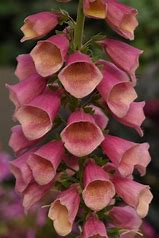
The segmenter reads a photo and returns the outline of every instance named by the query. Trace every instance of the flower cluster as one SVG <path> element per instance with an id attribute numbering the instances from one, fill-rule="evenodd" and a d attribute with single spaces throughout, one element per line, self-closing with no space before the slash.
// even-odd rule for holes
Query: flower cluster
<path id="1" fill-rule="evenodd" d="M 39 41 L 29 54 L 20 55 L 17 59 L 18 64 L 15 72 L 20 81 L 15 85 L 7 85 L 10 93 L 10 98 L 16 107 L 13 118 L 21 124 L 13 127 L 9 143 L 18 158 L 10 163 L 10 168 L 16 179 L 16 191 L 23 196 L 23 206 L 27 209 L 46 196 L 50 189 L 55 188 L 57 192 L 55 199 L 51 202 L 48 215 L 51 220 L 57 233 L 61 236 L 67 236 L 74 228 L 79 236 L 85 238 L 130 237 L 135 237 L 141 225 L 141 219 L 147 215 L 152 196 L 149 186 L 138 183 L 133 178 L 133 173 L 136 169 L 141 176 L 145 175 L 146 168 L 150 161 L 149 147 L 147 143 L 135 143 L 111 134 L 108 128 L 109 119 L 113 117 L 119 122 L 136 130 L 142 136 L 141 124 L 145 118 L 143 110 L 145 102 L 136 102 L 137 95 L 134 88 L 137 80 L 135 74 L 138 64 L 138 60 L 142 51 L 118 40 L 100 37 L 95 37 L 82 45 L 84 19 L 84 15 L 89 18 L 104 19 L 113 30 L 125 38 L 132 40 L 134 36 L 134 31 L 138 23 L 136 17 L 138 11 L 115 0 L 79 0 L 77 23 L 65 11 L 53 12 L 41 12 L 26 18 L 21 29 L 24 34 L 22 41 L 37 39 L 47 35 L 59 24 L 65 23 L 69 25 L 61 32 L 54 33 L 49 38 Z M 91 47 L 98 44 L 112 61 L 97 59 L 93 55 Z"/>

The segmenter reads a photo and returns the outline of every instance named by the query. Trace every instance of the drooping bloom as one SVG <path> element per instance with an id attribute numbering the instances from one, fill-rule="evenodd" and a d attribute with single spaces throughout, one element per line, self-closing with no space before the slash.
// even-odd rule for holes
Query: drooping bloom
<path id="1" fill-rule="evenodd" d="M 107 4 L 107 14 L 106 21 L 111 27 L 111 28 L 119 34 L 127 39 L 133 40 L 134 38 L 134 31 L 137 26 L 138 26 L 138 22 L 136 18 L 137 12 L 137 10 L 124 4 L 117 2 L 119 1 L 113 0 L 106 0 Z"/>
<path id="2" fill-rule="evenodd" d="M 23 191 L 22 196 L 23 194 L 23 207 L 26 209 L 24 210 L 29 210 L 32 206 L 38 202 L 47 194 L 51 187 L 53 183 L 52 182 L 46 185 L 41 186 L 38 184 L 33 180 L 34 181 L 30 181 L 32 182 L 28 184 L 27 188 Z"/>
<path id="3" fill-rule="evenodd" d="M 115 119 L 119 121 L 121 123 L 129 127 L 133 128 L 137 131 L 140 136 L 143 136 L 143 132 L 141 128 L 141 126 L 143 122 L 145 119 L 145 117 L 143 109 L 145 105 L 145 102 L 143 101 L 141 102 L 135 102 L 131 103 L 130 107 L 127 113 L 123 118 L 119 118 L 114 115 Z"/>
<path id="4" fill-rule="evenodd" d="M 37 44 L 33 49 L 31 52 L 31 55 L 33 60 L 35 64 L 35 67 L 37 71 L 42 77 L 46 77 L 52 75 L 58 71 L 62 66 L 64 62 L 66 54 L 68 50 L 69 45 L 69 41 L 68 40 L 64 34 L 60 34 L 58 35 L 52 36 L 46 40 L 40 41 Z"/>
<path id="5" fill-rule="evenodd" d="M 100 82 L 101 81 L 103 76 L 102 75 L 100 71 L 95 64 L 94 64 L 89 56 L 85 54 L 78 52 L 74 52 L 69 58 L 67 62 L 67 64 L 60 72 L 58 76 L 65 89 L 72 95 L 77 98 L 82 98 L 86 96 L 92 92 Z"/>
<path id="6" fill-rule="evenodd" d="M 14 126 L 11 130 L 12 130 L 12 133 L 9 140 L 9 145 L 13 150 L 16 154 L 17 154 L 22 151 L 23 151 L 33 145 L 38 141 L 36 140 L 31 140 L 31 141 L 27 139 L 24 135 L 23 130 L 22 132 L 22 127 L 20 125 L 16 125 L 18 126 Z"/>
<path id="7" fill-rule="evenodd" d="M 82 195 L 86 206 L 95 211 L 99 211 L 105 208 L 111 201 L 115 194 L 115 190 L 114 186 L 111 181 L 110 182 L 109 176 L 100 166 L 96 165 L 94 161 L 93 160 L 89 160 L 84 170 L 84 189 Z"/>
<path id="8" fill-rule="evenodd" d="M 103 45 L 104 49 L 106 52 L 110 57 L 115 64 L 123 70 L 128 73 L 134 84 L 135 82 L 136 84 L 136 79 L 135 72 L 139 65 L 139 57 L 143 52 L 143 51 L 132 46 L 121 41 L 112 39 L 107 39 L 106 37 L 106 39 L 100 42 L 99 43 Z"/>
<path id="9" fill-rule="evenodd" d="M 94 118 L 89 114 L 81 111 L 76 112 L 72 113 L 68 120 L 68 124 L 60 134 L 63 142 L 64 142 L 64 145 L 69 152 L 76 156 L 80 157 L 88 155 L 98 147 L 104 139 L 104 137 L 101 130 L 95 122 Z"/>
<path id="10" fill-rule="evenodd" d="M 77 214 L 79 207 L 80 201 L 80 197 L 78 192 L 78 188 L 76 186 L 72 186 L 72 187 L 60 193 L 57 198 L 51 205 L 48 216 L 53 222 L 54 227 L 56 231 L 59 235 L 64 236 L 68 235 L 72 230 L 73 223 Z"/>
<path id="11" fill-rule="evenodd" d="M 103 66 L 102 72 L 103 74 L 103 79 L 100 83 L 97 88 L 102 97 L 105 101 L 112 112 L 115 115 L 120 118 L 124 117 L 127 113 L 129 109 L 132 102 L 136 99 L 137 95 L 134 89 L 132 84 L 129 80 L 127 74 L 118 68 L 113 64 L 109 62 L 103 60 L 98 62 Z"/>
<path id="12" fill-rule="evenodd" d="M 14 85 L 10 85 L 6 84 L 7 89 L 8 87 L 9 93 L 9 97 L 11 101 L 15 104 L 17 110 L 21 105 L 28 103 L 34 99 L 37 96 L 43 92 L 46 87 L 46 80 L 40 76 L 36 75 L 34 75 L 29 78 L 25 79 Z"/>
<path id="13" fill-rule="evenodd" d="M 27 187 L 32 180 L 33 178 L 32 173 L 27 163 L 29 156 L 33 151 L 29 151 L 20 156 L 16 159 L 10 162 L 10 169 L 11 173 L 15 176 L 16 180 L 15 188 L 17 192 L 18 192 L 22 193 Z"/>
<path id="14" fill-rule="evenodd" d="M 133 208 L 129 206 L 114 206 L 109 213 L 110 219 L 111 217 L 111 222 L 116 226 L 122 229 L 134 230 L 138 231 L 142 223 L 142 221 L 141 219 L 136 212 L 137 211 Z"/>
<path id="15" fill-rule="evenodd" d="M 58 23 L 58 14 L 51 12 L 40 12 L 29 16 L 24 20 L 24 24 L 21 28 L 21 30 L 24 34 L 24 36 L 21 40 L 21 42 L 32 39 L 36 39 L 40 38 L 44 36 L 56 27 Z"/>
<path id="16" fill-rule="evenodd" d="M 103 222 L 98 219 L 95 214 L 91 214 L 93 215 L 89 216 L 85 224 L 84 223 L 83 232 L 82 238 L 108 238 L 108 237 L 107 233 L 106 228 Z"/>
<path id="17" fill-rule="evenodd" d="M 104 0 L 84 0 L 83 3 L 83 8 L 85 16 L 94 18 L 105 19 L 107 14 L 107 8 L 106 1 Z"/>
<path id="18" fill-rule="evenodd" d="M 43 136 L 52 128 L 53 124 L 53 122 L 60 107 L 60 97 L 59 93 L 55 93 L 47 91 L 46 92 L 40 95 L 34 99 L 29 103 L 24 105 L 17 110 L 14 115 L 14 116 L 21 124 L 24 135 L 30 140 L 33 140 L 38 139 Z"/>
<path id="19" fill-rule="evenodd" d="M 31 76 L 38 75 L 37 71 L 36 71 L 34 63 L 31 56 L 29 55 L 31 54 L 22 54 L 17 57 L 17 61 L 18 63 L 15 71 L 15 75 L 17 76 L 20 81 L 31 77 Z"/>
<path id="20" fill-rule="evenodd" d="M 149 207 L 149 203 L 150 203 L 153 197 L 148 185 L 144 185 L 134 181 L 128 178 L 116 177 L 114 177 L 113 182 L 117 193 L 127 204 L 136 209 L 138 215 L 142 218 L 143 218 L 147 215 Z"/>
<path id="21" fill-rule="evenodd" d="M 149 147 L 149 143 L 144 143 L 140 144 L 129 141 L 115 136 L 107 135 L 102 143 L 102 147 L 105 153 L 114 164 L 115 165 L 122 176 L 130 176 L 133 172 L 134 168 L 135 168 L 139 171 L 142 176 L 145 175 L 147 165 L 148 165 L 151 159 L 150 155 L 148 151 Z"/>
<path id="22" fill-rule="evenodd" d="M 34 178 L 37 184 L 38 183 L 40 185 L 45 185 L 51 182 L 55 176 L 56 174 L 56 170 L 58 167 L 64 155 L 64 150 L 63 143 L 60 141 L 52 141 L 42 146 L 37 150 L 29 156 L 29 158 L 27 162 L 32 172 Z"/>

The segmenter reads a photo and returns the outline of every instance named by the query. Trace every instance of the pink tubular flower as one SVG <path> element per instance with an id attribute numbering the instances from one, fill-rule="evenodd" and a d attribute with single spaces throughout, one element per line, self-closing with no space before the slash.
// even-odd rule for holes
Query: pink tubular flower
<path id="1" fill-rule="evenodd" d="M 21 28 L 21 30 L 24 34 L 24 36 L 21 40 L 21 42 L 32 39 L 36 39 L 40 38 L 44 36 L 56 27 L 58 23 L 58 16 L 56 13 L 50 12 L 41 12 L 29 16 L 24 20 L 24 24 Z"/>
<path id="2" fill-rule="evenodd" d="M 104 137 L 101 130 L 97 125 L 95 122 L 93 117 L 89 114 L 85 113 L 81 111 L 76 112 L 72 113 L 68 120 L 68 124 L 60 134 L 63 142 L 64 142 L 64 145 L 69 152 L 76 156 L 80 157 L 88 155 L 98 147 L 104 139 Z"/>
<path id="3" fill-rule="evenodd" d="M 30 152 L 27 152 L 16 159 L 10 162 L 10 169 L 11 173 L 15 176 L 16 180 L 15 190 L 16 188 L 17 192 L 21 192 L 20 193 L 24 191 L 32 180 L 33 178 L 32 173 L 28 165 L 27 166 L 27 161 L 29 157 L 29 156 L 32 152 L 33 151 L 28 151 Z"/>
<path id="4" fill-rule="evenodd" d="M 115 190 L 114 186 L 110 180 L 108 175 L 100 166 L 96 165 L 94 161 L 90 159 L 86 166 L 84 172 L 84 189 L 82 195 L 86 206 L 95 211 L 99 211 L 103 209 L 110 203 L 112 199 L 115 194 Z"/>
<path id="5" fill-rule="evenodd" d="M 119 34 L 127 39 L 133 40 L 134 38 L 134 31 L 137 26 L 138 26 L 138 22 L 136 18 L 137 12 L 137 10 L 135 9 L 118 2 L 119 1 L 113 0 L 106 0 L 107 4 L 107 14 L 106 21 L 112 28 L 115 31 Z"/>
<path id="6" fill-rule="evenodd" d="M 64 236 L 68 235 L 72 230 L 73 223 L 77 214 L 79 207 L 80 202 L 80 198 L 77 187 L 76 186 L 72 186 L 72 187 L 60 193 L 57 198 L 51 205 L 50 210 L 49 208 L 49 213 L 48 215 L 51 220 L 53 220 L 53 224 L 56 231 L 59 235 Z"/>
<path id="7" fill-rule="evenodd" d="M 97 216 L 93 214 L 90 216 L 89 217 L 84 225 L 83 230 L 83 234 L 82 238 L 108 238 L 108 237 L 107 233 L 106 228 L 103 222 L 102 222 L 96 217 Z"/>
<path id="8" fill-rule="evenodd" d="M 60 141 L 52 141 L 48 143 L 39 148 L 38 150 L 31 154 L 27 162 L 33 174 L 33 176 L 37 184 L 38 183 L 40 185 L 45 185 L 51 182 L 55 176 L 56 174 L 56 170 L 58 167 L 61 161 L 64 154 L 64 150 L 63 143 Z"/>
<path id="9" fill-rule="evenodd" d="M 34 63 L 31 56 L 29 55 L 31 54 L 22 54 L 17 57 L 17 61 L 18 63 L 15 71 L 15 75 L 17 76 L 20 81 L 25 79 L 29 78 L 34 75 L 38 75 L 38 73 L 36 71 Z"/>
<path id="10" fill-rule="evenodd" d="M 23 130 L 22 132 L 22 127 L 19 125 L 12 127 L 12 133 L 9 140 L 9 145 L 13 150 L 16 154 L 17 154 L 25 149 L 26 149 L 33 145 L 37 142 L 37 140 L 35 141 L 31 141 L 27 139 L 24 135 Z"/>
<path id="11" fill-rule="evenodd" d="M 49 92 L 45 92 L 37 97 L 32 101 L 29 103 L 24 105 L 17 110 L 14 115 L 17 120 L 21 123 L 23 132 L 26 137 L 30 140 L 33 140 L 38 139 L 45 135 L 52 127 L 53 126 L 53 122 L 60 107 L 60 95 L 57 93 Z"/>
<path id="12" fill-rule="evenodd" d="M 133 208 L 129 206 L 121 206 L 117 207 L 113 207 L 109 213 L 109 215 L 113 224 L 118 227 L 122 229 L 134 230 L 138 231 L 142 223 L 142 221 L 141 219 Z"/>
<path id="13" fill-rule="evenodd" d="M 107 8 L 106 1 L 104 0 L 84 0 L 83 3 L 83 8 L 85 16 L 94 18 L 105 19 L 107 14 Z"/>
<path id="14" fill-rule="evenodd" d="M 102 143 L 102 147 L 105 153 L 114 164 L 115 165 L 122 176 L 130 176 L 133 172 L 134 168 L 135 168 L 139 171 L 142 176 L 146 174 L 146 168 L 149 163 L 151 159 L 150 155 L 148 151 L 149 147 L 149 143 L 144 143 L 140 144 L 129 141 L 115 136 L 107 135 Z"/>
<path id="15" fill-rule="evenodd" d="M 97 88 L 99 92 L 107 104 L 109 108 L 113 113 L 115 115 L 120 118 L 124 117 L 127 113 L 132 102 L 136 99 L 137 95 L 133 87 L 133 86 L 125 72 L 122 71 L 113 64 L 109 62 L 102 60 L 104 61 L 99 61 L 99 65 L 101 63 L 103 66 L 103 71 L 102 69 L 103 75 L 103 79 L 100 83 Z"/>
<path id="16" fill-rule="evenodd" d="M 35 67 L 37 71 L 42 77 L 46 77 L 52 75 L 58 71 L 62 66 L 64 62 L 66 54 L 68 50 L 69 45 L 69 41 L 68 40 L 64 34 L 60 34 L 51 37 L 46 40 L 40 41 L 37 44 L 33 49 L 31 52 L 31 55 L 33 60 L 35 64 Z"/>
<path id="17" fill-rule="evenodd" d="M 143 51 L 131 46 L 131 45 L 125 43 L 118 40 L 110 39 L 106 39 L 102 41 L 98 43 L 100 43 L 103 45 L 104 49 L 116 65 L 126 72 L 127 72 L 131 79 L 132 79 L 133 83 L 136 83 L 136 79 L 135 72 L 139 65 L 139 57 L 143 52 Z"/>
<path id="18" fill-rule="evenodd" d="M 34 75 L 29 78 L 25 79 L 14 85 L 7 85 L 6 83 L 6 87 L 8 88 L 10 96 L 9 97 L 11 101 L 15 104 L 17 110 L 21 105 L 28 103 L 33 100 L 33 99 L 44 91 L 44 90 L 46 86 L 46 80 L 40 76 L 36 75 Z"/>
<path id="19" fill-rule="evenodd" d="M 143 101 L 141 102 L 134 102 L 131 104 L 129 109 L 127 113 L 123 118 L 119 118 L 115 116 L 114 116 L 116 120 L 117 120 L 121 123 L 129 127 L 133 128 L 137 131 L 140 136 L 143 136 L 143 132 L 141 128 L 141 126 L 143 122 L 145 119 L 145 117 L 143 109 L 145 105 L 145 102 Z"/>
<path id="20" fill-rule="evenodd" d="M 153 197 L 151 192 L 150 191 L 149 186 L 141 184 L 132 180 L 128 178 L 114 177 L 113 182 L 114 183 L 117 194 L 129 205 L 135 208 L 136 210 L 138 215 L 142 218 L 143 218 L 147 215 L 149 207 L 149 203 L 150 203 Z"/>
<path id="21" fill-rule="evenodd" d="M 105 129 L 109 121 L 109 119 L 104 113 L 101 109 L 101 108 L 98 107 L 93 105 L 89 105 L 89 107 L 91 107 L 94 111 L 93 117 L 97 125 L 103 130 Z"/>
<path id="22" fill-rule="evenodd" d="M 61 71 L 58 76 L 65 89 L 72 95 L 77 98 L 82 98 L 86 96 L 92 92 L 100 82 L 102 79 L 102 75 L 99 69 L 97 68 L 88 55 L 80 53 L 81 52 L 74 52 L 69 58 L 66 66 Z"/>
<path id="23" fill-rule="evenodd" d="M 46 194 L 48 192 L 52 185 L 52 182 L 46 185 L 41 186 L 36 183 L 33 181 L 32 181 L 23 192 L 23 205 L 26 210 L 30 209 L 33 205 L 40 201 Z"/>

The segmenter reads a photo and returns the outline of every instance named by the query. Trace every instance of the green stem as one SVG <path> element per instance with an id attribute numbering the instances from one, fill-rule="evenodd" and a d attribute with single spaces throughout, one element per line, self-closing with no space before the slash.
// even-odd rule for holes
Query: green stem
<path id="1" fill-rule="evenodd" d="M 84 27 L 85 17 L 83 11 L 83 0 L 79 0 L 77 15 L 77 19 L 76 24 L 74 35 L 74 43 L 75 49 L 80 49 L 82 45 L 83 35 Z"/>

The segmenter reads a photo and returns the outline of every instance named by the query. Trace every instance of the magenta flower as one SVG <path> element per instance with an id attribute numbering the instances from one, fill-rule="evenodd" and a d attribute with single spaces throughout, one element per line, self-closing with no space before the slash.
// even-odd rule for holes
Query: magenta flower
<path id="1" fill-rule="evenodd" d="M 33 178 L 32 173 L 27 163 L 29 156 L 33 151 L 29 151 L 17 158 L 17 159 L 10 162 L 10 170 L 13 174 L 15 176 L 16 180 L 15 188 L 17 192 L 21 192 L 20 193 L 24 191 L 32 180 Z"/>
<path id="2" fill-rule="evenodd" d="M 143 51 L 131 46 L 131 45 L 125 43 L 117 40 L 111 39 L 107 39 L 106 37 L 106 39 L 100 42 L 100 44 L 102 44 L 106 52 L 117 66 L 123 70 L 128 73 L 134 84 L 136 83 L 136 79 L 135 72 L 139 65 L 139 57 L 143 52 Z"/>
<path id="3" fill-rule="evenodd" d="M 80 202 L 80 198 L 77 187 L 76 186 L 72 186 L 72 187 L 60 193 L 56 199 L 51 205 L 48 216 L 53 222 L 54 227 L 56 231 L 59 235 L 64 236 L 68 235 L 72 230 L 73 223 L 78 211 Z"/>
<path id="4" fill-rule="evenodd" d="M 134 38 L 134 31 L 137 26 L 138 26 L 138 22 L 136 18 L 137 12 L 137 10 L 133 8 L 119 2 L 115 0 L 106 0 L 107 4 L 107 13 L 106 22 L 110 25 L 112 29 L 118 33 L 120 35 L 127 39 L 133 40 Z"/>
<path id="5" fill-rule="evenodd" d="M 40 38 L 44 36 L 56 27 L 58 23 L 58 16 L 56 13 L 50 12 L 40 12 L 29 16 L 24 20 L 24 24 L 21 28 L 21 30 L 24 34 L 24 36 L 21 40 L 21 42 L 32 39 L 36 39 Z"/>
<path id="6" fill-rule="evenodd" d="M 28 103 L 34 99 L 37 96 L 43 92 L 46 87 L 46 80 L 40 76 L 36 75 L 34 75 L 29 78 L 25 79 L 14 85 L 8 85 L 6 84 L 7 89 L 8 87 L 9 93 L 9 97 L 11 101 L 15 104 L 16 108 L 17 109 L 24 104 Z M 35 89 L 36 87 L 36 91 Z"/>
<path id="7" fill-rule="evenodd" d="M 83 234 L 82 238 L 91 238 L 95 237 L 102 238 L 108 238 L 108 237 L 107 233 L 106 228 L 103 222 L 102 222 L 97 218 L 95 214 L 93 214 L 90 216 L 89 217 L 84 225 L 83 230 Z"/>
<path id="8" fill-rule="evenodd" d="M 140 227 L 142 223 L 142 221 L 141 219 L 136 212 L 137 211 L 133 208 L 129 206 L 117 206 L 112 208 L 109 214 L 111 218 L 112 223 L 116 226 L 122 229 L 128 229 L 130 231 L 134 230 L 137 231 Z"/>
<path id="9" fill-rule="evenodd" d="M 13 150 L 16 154 L 18 154 L 22 152 L 23 151 L 27 150 L 30 146 L 34 145 L 37 141 L 38 140 L 31 140 L 31 141 L 27 139 L 24 135 L 23 130 L 22 132 L 22 127 L 20 125 L 16 125 L 18 126 L 15 126 L 11 129 L 12 133 L 9 140 L 9 145 Z"/>
<path id="10" fill-rule="evenodd" d="M 133 172 L 134 168 L 135 168 L 139 171 L 142 176 L 146 174 L 146 168 L 150 162 L 151 158 L 149 153 L 148 151 L 149 147 L 149 143 L 144 143 L 140 144 L 129 141 L 115 136 L 107 135 L 102 143 L 102 147 L 105 153 L 114 164 L 115 165 L 122 176 L 130 176 Z"/>
<path id="11" fill-rule="evenodd" d="M 52 75 L 58 71 L 62 66 L 65 60 L 65 57 L 68 50 L 69 45 L 69 41 L 68 40 L 64 34 L 58 34 L 60 35 L 53 36 L 47 39 L 48 40 L 39 41 L 35 47 L 33 49 L 30 54 L 35 64 L 35 67 L 37 71 L 42 77 L 46 77 Z"/>
<path id="12" fill-rule="evenodd" d="M 60 107 L 60 95 L 57 93 L 53 93 L 48 91 L 38 96 L 29 103 L 25 104 L 21 107 L 15 112 L 14 116 L 21 124 L 24 135 L 30 140 L 33 140 L 38 139 L 45 135 L 52 127 L 53 125 L 53 121 L 55 118 Z"/>
<path id="13" fill-rule="evenodd" d="M 93 160 L 89 160 L 89 161 L 86 166 L 84 172 L 84 189 L 82 195 L 86 206 L 95 211 L 99 211 L 106 207 L 111 201 L 115 194 L 115 190 L 114 186 L 110 180 L 110 179 L 107 173 L 99 166 L 97 166 Z"/>
<path id="14" fill-rule="evenodd" d="M 99 128 L 95 122 L 94 118 L 89 114 L 85 113 L 81 111 L 76 112 L 72 113 L 68 120 L 68 124 L 67 125 L 61 133 L 61 137 L 63 142 L 64 142 L 64 145 L 69 152 L 74 155 L 80 157 L 90 154 L 93 151 L 99 146 L 104 139 L 104 137 L 100 128 Z"/>
<path id="15" fill-rule="evenodd" d="M 24 190 L 22 194 L 23 198 L 23 208 L 24 206 L 25 210 L 29 210 L 32 206 L 38 202 L 47 194 L 50 189 L 52 185 L 52 182 L 46 185 L 41 186 L 36 183 L 33 180 L 32 182 L 28 184 L 27 188 Z"/>
<path id="16" fill-rule="evenodd" d="M 56 170 L 58 167 L 64 155 L 64 148 L 62 142 L 58 141 L 52 141 L 44 145 L 37 150 L 29 156 L 27 163 L 29 166 L 32 172 L 34 178 L 37 184 L 38 183 L 40 185 L 45 185 L 51 182 L 54 178 L 56 174 Z"/>
<path id="17" fill-rule="evenodd" d="M 116 177 L 114 177 L 113 181 L 117 194 L 129 205 L 135 208 L 136 210 L 138 215 L 142 218 L 146 216 L 148 212 L 149 207 L 149 203 L 150 203 L 153 197 L 151 192 L 150 191 L 149 186 L 141 184 L 132 180 L 128 178 Z"/>
<path id="18" fill-rule="evenodd" d="M 118 118 L 114 116 L 119 122 L 129 127 L 133 128 L 137 131 L 140 136 L 143 136 L 143 130 L 142 132 L 141 126 L 142 124 L 145 119 L 145 117 L 143 109 L 145 105 L 145 104 L 144 100 L 143 102 L 134 102 L 131 104 L 129 109 L 126 115 L 122 118 Z"/>
<path id="19" fill-rule="evenodd" d="M 38 75 L 37 71 L 36 71 L 34 63 L 31 56 L 29 55 L 31 54 L 22 54 L 17 57 L 17 61 L 18 63 L 15 71 L 15 75 L 17 76 L 20 81 L 31 77 L 32 76 Z"/>
<path id="20" fill-rule="evenodd" d="M 58 76 L 65 89 L 72 95 L 77 98 L 82 98 L 86 96 L 92 92 L 100 82 L 101 81 L 103 76 L 102 75 L 100 71 L 95 64 L 94 64 L 89 56 L 85 54 L 83 54 L 79 52 L 74 52 L 69 58 L 66 65 L 60 72 Z"/>
<path id="21" fill-rule="evenodd" d="M 103 79 L 97 88 L 99 92 L 107 104 L 109 108 L 112 112 L 115 115 L 120 118 L 124 117 L 127 113 L 132 102 L 136 99 L 137 95 L 133 87 L 133 86 L 125 72 L 122 71 L 113 64 L 109 62 L 105 61 L 100 61 L 99 64 L 101 63 L 103 67 L 102 74 L 103 72 Z"/>

